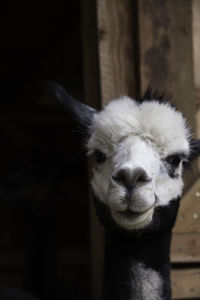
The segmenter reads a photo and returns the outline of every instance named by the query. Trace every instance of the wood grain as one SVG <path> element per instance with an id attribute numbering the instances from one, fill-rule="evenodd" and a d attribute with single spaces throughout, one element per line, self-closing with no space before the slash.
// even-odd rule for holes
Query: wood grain
<path id="1" fill-rule="evenodd" d="M 191 233 L 187 234 L 183 233 L 181 234 L 174 234 L 172 239 L 171 250 L 171 262 L 174 263 L 195 263 L 200 262 L 200 234 Z"/>
<path id="2" fill-rule="evenodd" d="M 99 45 L 100 72 L 101 78 L 101 82 L 102 102 L 105 106 L 111 99 L 125 95 L 135 96 L 136 85 L 135 70 L 135 61 L 134 32 L 133 3 L 129 0 L 120 1 L 112 0 L 98 0 L 98 23 Z"/>
<path id="3" fill-rule="evenodd" d="M 176 233 L 200 233 L 200 179 L 198 179 L 184 196 L 181 201 L 181 204 L 176 222 L 173 232 Z"/>
<path id="4" fill-rule="evenodd" d="M 154 89 L 157 88 L 166 93 L 166 97 L 173 103 L 183 112 L 194 132 L 196 131 L 195 110 L 195 104 L 193 83 L 192 42 L 192 1 L 179 0 L 173 1 L 138 0 L 138 12 L 139 20 L 138 31 L 140 50 L 140 76 L 141 90 L 143 93 L 150 81 Z M 197 177 L 198 172 L 196 164 L 192 172 L 186 175 L 185 182 L 186 191 Z"/>
<path id="5" fill-rule="evenodd" d="M 193 0 L 192 11 L 193 18 L 192 19 L 192 26 L 193 46 L 193 52 L 194 72 L 194 81 L 195 91 L 196 105 L 199 110 L 200 107 L 200 71 L 199 73 L 200 67 L 199 51 L 200 47 L 200 24 L 199 20 L 200 12 L 200 2 L 197 0 Z M 197 121 L 199 122 L 199 118 Z M 199 137 L 200 135 L 200 134 L 198 135 Z"/>
<path id="6" fill-rule="evenodd" d="M 186 269 L 184 270 L 180 269 L 176 269 L 172 270 L 171 276 L 172 282 L 172 299 L 199 299 L 200 295 L 200 269 L 198 268 L 196 269 Z"/>
<path id="7" fill-rule="evenodd" d="M 196 0 L 192 0 L 192 17 L 193 15 L 192 22 L 192 27 L 193 47 L 193 59 L 194 77 L 194 81 L 195 101 L 195 105 L 196 111 L 195 118 L 197 126 L 197 138 L 200 138 L 200 61 L 199 57 L 200 53 L 200 24 L 199 20 L 200 16 L 200 1 Z M 199 171 L 200 169 L 200 161 L 199 159 L 198 165 Z"/>
<path id="8" fill-rule="evenodd" d="M 191 34 L 192 18 L 191 10 L 192 8 L 192 2 L 179 0 L 162 2 L 151 0 L 138 1 L 139 11 L 139 28 L 140 56 L 141 86 L 143 92 L 150 81 L 153 86 L 166 90 L 166 93 L 170 95 L 173 100 L 185 114 L 190 121 L 191 125 L 195 125 L 193 116 L 195 111 L 194 101 L 193 78 L 192 51 L 192 38 Z"/>

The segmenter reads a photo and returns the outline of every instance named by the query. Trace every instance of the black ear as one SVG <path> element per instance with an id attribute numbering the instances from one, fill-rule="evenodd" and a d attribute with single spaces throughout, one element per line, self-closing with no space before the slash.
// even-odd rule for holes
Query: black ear
<path id="1" fill-rule="evenodd" d="M 191 150 L 189 160 L 191 161 L 200 155 L 200 140 L 196 139 L 192 139 L 190 142 L 190 152 Z"/>
<path id="2" fill-rule="evenodd" d="M 96 112 L 96 110 L 82 103 L 70 96 L 64 88 L 60 85 L 54 82 L 45 82 L 42 86 L 42 93 L 46 99 L 52 100 L 59 105 L 62 110 L 62 116 L 64 115 L 66 129 L 65 138 L 67 140 L 68 144 L 70 150 L 69 155 L 74 155 L 74 153 L 84 154 L 86 149 L 85 146 L 91 134 L 90 127 L 92 123 L 94 115 Z"/>
<path id="3" fill-rule="evenodd" d="M 66 113 L 73 119 L 77 121 L 80 125 L 86 128 L 90 125 L 91 125 L 93 117 L 96 111 L 92 108 L 87 105 L 84 104 L 75 99 L 70 95 L 67 92 L 62 86 L 57 83 L 53 82 L 46 82 L 45 85 L 45 91 L 48 96 L 53 97 L 60 103 L 62 104 L 65 109 Z"/>

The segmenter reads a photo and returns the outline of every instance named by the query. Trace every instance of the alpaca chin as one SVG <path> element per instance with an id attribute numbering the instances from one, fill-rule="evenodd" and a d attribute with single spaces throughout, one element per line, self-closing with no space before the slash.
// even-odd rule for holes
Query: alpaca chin
<path id="1" fill-rule="evenodd" d="M 154 206 L 144 212 L 140 212 L 124 211 L 126 212 L 111 210 L 111 214 L 116 223 L 121 227 L 128 230 L 132 230 L 141 229 L 145 227 L 151 223 L 154 211 Z"/>

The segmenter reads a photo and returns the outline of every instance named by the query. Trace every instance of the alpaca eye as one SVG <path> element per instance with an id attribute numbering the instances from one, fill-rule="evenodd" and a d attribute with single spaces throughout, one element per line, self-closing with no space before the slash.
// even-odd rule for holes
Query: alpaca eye
<path id="1" fill-rule="evenodd" d="M 97 163 L 99 164 L 105 162 L 106 158 L 106 155 L 102 152 L 99 150 L 95 150 L 94 155 Z"/>
<path id="2" fill-rule="evenodd" d="M 182 159 L 182 157 L 178 155 L 172 155 L 168 157 L 167 157 L 166 161 L 171 165 L 175 166 L 176 168 L 178 166 Z"/>

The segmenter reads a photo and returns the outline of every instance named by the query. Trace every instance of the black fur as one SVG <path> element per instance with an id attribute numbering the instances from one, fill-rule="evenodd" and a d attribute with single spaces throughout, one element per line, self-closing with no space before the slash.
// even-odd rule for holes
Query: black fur
<path id="1" fill-rule="evenodd" d="M 164 103 L 162 102 L 167 102 L 166 98 L 165 97 L 165 93 L 164 91 L 154 90 L 153 89 L 151 85 L 152 84 L 149 84 L 143 96 L 139 100 L 140 104 L 141 103 L 145 101 L 150 101 L 154 100 Z"/>
<path id="2" fill-rule="evenodd" d="M 176 173 L 177 168 L 173 166 L 169 166 L 171 167 L 167 168 L 168 175 L 172 178 L 177 178 L 178 176 Z"/>
<path id="3" fill-rule="evenodd" d="M 179 205 L 179 199 L 172 200 L 168 206 L 158 207 L 155 210 L 152 223 L 143 229 L 130 231 L 121 228 L 112 218 L 109 208 L 100 201 L 94 195 L 96 211 L 98 216 L 105 227 L 106 233 L 105 264 L 104 290 L 103 295 L 103 300 L 125 300 L 129 299 L 134 291 L 134 286 L 132 287 L 128 284 L 134 279 L 130 267 L 134 268 L 134 264 L 141 263 L 159 273 L 164 282 L 162 293 L 162 300 L 169 300 L 171 296 L 170 291 L 170 269 L 169 256 L 171 236 L 171 231 L 174 225 Z M 134 281 L 138 281 L 136 277 Z"/>
<path id="4" fill-rule="evenodd" d="M 140 104 L 146 101 L 156 101 L 162 104 L 167 104 L 171 106 L 171 107 L 177 111 L 178 110 L 175 104 L 171 101 L 169 101 L 167 96 L 166 95 L 166 91 L 164 91 L 157 89 L 153 89 L 153 87 L 149 84 L 144 94 L 137 102 Z"/>
<path id="5" fill-rule="evenodd" d="M 171 200 L 169 205 L 167 206 L 159 206 L 155 208 L 153 218 L 151 224 L 150 224 L 143 229 L 137 230 L 128 230 L 124 229 L 117 224 L 113 219 L 111 215 L 110 210 L 107 206 L 100 201 L 98 199 L 95 195 L 94 197 L 94 201 L 96 210 L 96 213 L 104 227 L 111 232 L 128 236 L 142 236 L 145 234 L 158 233 L 158 232 L 162 233 L 171 231 L 174 225 L 179 206 L 180 199 L 178 198 L 174 200 Z"/>
<path id="6" fill-rule="evenodd" d="M 70 95 L 67 92 L 62 86 L 54 82 L 46 82 L 40 87 L 41 91 L 40 92 L 43 96 L 53 100 L 61 107 L 65 109 L 67 127 L 69 128 L 68 137 L 66 137 L 69 141 L 69 146 L 78 149 L 77 152 L 81 149 L 81 152 L 85 152 L 85 146 L 91 134 L 90 131 L 90 125 L 92 124 L 92 120 L 96 111 L 96 110 L 89 106 L 84 104 L 79 101 L 75 99 Z"/>
<path id="7" fill-rule="evenodd" d="M 194 139 L 193 138 L 190 142 L 190 148 L 191 152 L 189 158 L 190 161 L 196 158 L 200 155 L 200 140 Z"/>
<path id="8" fill-rule="evenodd" d="M 138 277 L 134 278 L 132 271 L 138 263 L 144 264 L 146 268 L 150 268 L 157 271 L 164 283 L 161 287 L 162 300 L 167 300 L 171 299 L 170 286 L 170 269 L 169 256 L 171 233 L 145 234 L 141 236 L 133 236 L 131 237 L 123 235 L 110 233 L 110 232 L 106 231 L 105 265 L 105 271 L 103 296 L 103 300 L 125 300 L 134 299 L 133 297 L 135 292 L 134 283 L 137 283 Z"/>
<path id="9" fill-rule="evenodd" d="M 46 93 L 49 97 L 54 98 L 65 108 L 66 114 L 67 112 L 70 116 L 87 129 L 91 124 L 93 116 L 96 111 L 92 108 L 91 107 L 84 104 L 75 99 L 70 95 L 67 92 L 62 86 L 57 83 L 53 82 L 47 82 L 45 83 L 44 84 L 44 93 Z"/>

